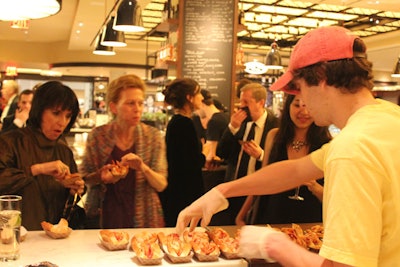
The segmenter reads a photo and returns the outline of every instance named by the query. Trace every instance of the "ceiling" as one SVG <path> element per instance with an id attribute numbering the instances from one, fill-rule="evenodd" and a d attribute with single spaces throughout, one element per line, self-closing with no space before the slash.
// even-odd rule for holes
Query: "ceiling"
<path id="1" fill-rule="evenodd" d="M 340 25 L 349 29 L 357 35 L 361 37 L 368 37 L 384 33 L 394 32 L 400 30 L 400 9 L 394 5 L 395 0 L 389 1 L 382 0 L 379 5 L 377 1 L 317 1 L 269 0 L 260 1 L 254 0 L 239 0 L 239 8 L 244 14 L 244 29 L 238 33 L 239 39 L 244 43 L 262 46 L 269 46 L 275 39 L 280 47 L 291 47 L 303 36 L 310 30 L 322 26 Z M 399 11 L 395 12 L 396 7 Z"/>
<path id="2" fill-rule="evenodd" d="M 301 1 L 283 0 L 239 0 L 238 8 L 244 11 L 244 25 L 239 27 L 238 40 L 242 43 L 245 50 L 249 52 L 254 51 L 267 53 L 273 40 L 277 41 L 282 50 L 290 50 L 295 42 L 310 29 L 323 25 L 341 25 L 352 30 L 372 44 L 368 47 L 375 51 L 371 58 L 386 59 L 388 66 L 379 66 L 383 69 L 390 69 L 396 58 L 400 53 L 400 6 L 397 0 L 318 0 Z M 63 0 L 62 9 L 58 14 L 47 18 L 29 21 L 29 29 L 11 29 L 10 22 L 0 21 L 0 42 L 14 41 L 28 43 L 44 43 L 67 42 L 69 51 L 92 51 L 96 38 L 102 26 L 114 11 L 119 0 Z M 128 46 L 123 51 L 136 50 L 157 49 L 165 39 L 165 32 L 156 27 L 162 20 L 162 12 L 165 0 L 138 0 L 141 7 L 145 32 L 137 34 L 126 34 Z"/>

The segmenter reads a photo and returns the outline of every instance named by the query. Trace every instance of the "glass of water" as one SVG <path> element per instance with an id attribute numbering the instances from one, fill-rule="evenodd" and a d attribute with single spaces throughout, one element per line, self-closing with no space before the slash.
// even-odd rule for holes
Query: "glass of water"
<path id="1" fill-rule="evenodd" d="M 21 207 L 22 197 L 17 195 L 2 195 L 0 198 L 0 262 L 16 260 L 19 258 L 19 250 L 21 218 Z"/>

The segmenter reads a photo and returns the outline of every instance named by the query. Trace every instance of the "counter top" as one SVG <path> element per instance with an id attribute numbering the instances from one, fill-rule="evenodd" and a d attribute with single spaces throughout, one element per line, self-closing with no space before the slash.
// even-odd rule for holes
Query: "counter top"
<path id="1" fill-rule="evenodd" d="M 16 261 L 12 262 L 1 263 L 0 266 L 15 267 L 22 267 L 31 264 L 36 264 L 43 261 L 48 261 L 62 267 L 81 266 L 79 267 L 94 266 L 100 267 L 103 266 L 141 266 L 132 250 L 110 251 L 106 250 L 100 243 L 99 238 L 99 229 L 94 230 L 73 230 L 69 237 L 65 239 L 53 239 L 47 236 L 44 231 L 30 231 L 20 246 L 20 259 Z M 200 267 L 204 266 L 227 267 L 247 267 L 248 263 L 244 259 L 228 260 L 220 257 L 217 262 L 199 262 L 192 258 L 192 263 L 174 264 L 170 263 L 164 258 L 159 266 Z M 173 231 L 173 228 L 153 228 L 149 229 L 125 229 L 129 234 L 131 238 L 134 234 L 144 230 L 151 232 L 158 232 L 162 231 L 166 233 Z"/>

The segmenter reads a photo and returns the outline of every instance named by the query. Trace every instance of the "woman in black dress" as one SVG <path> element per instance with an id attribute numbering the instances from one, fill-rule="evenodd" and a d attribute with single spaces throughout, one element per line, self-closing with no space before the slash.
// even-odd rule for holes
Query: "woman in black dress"
<path id="1" fill-rule="evenodd" d="M 200 92 L 200 87 L 197 82 L 192 79 L 186 78 L 181 79 L 176 79 L 166 86 L 163 92 L 165 96 L 165 102 L 170 105 L 175 109 L 175 113 L 168 124 L 166 132 L 166 142 L 168 169 L 168 185 L 165 191 L 160 194 L 163 206 L 166 226 L 171 227 L 175 226 L 179 212 L 198 198 L 204 193 L 202 175 L 202 168 L 205 162 L 205 158 L 202 152 L 200 140 L 198 139 L 192 119 L 193 110 L 198 109 L 201 105 L 203 97 Z"/>
<path id="2" fill-rule="evenodd" d="M 296 189 L 290 190 L 276 194 L 255 197 L 249 196 L 243 206 L 236 219 L 236 224 L 241 225 L 246 224 L 264 224 L 309 223 L 322 221 L 322 210 L 323 178 L 300 187 L 298 195 L 296 195 Z M 309 114 L 301 98 L 297 95 L 288 95 L 286 99 L 280 120 L 280 127 L 271 130 L 268 134 L 265 143 L 265 153 L 263 166 L 271 163 L 288 159 L 294 159 L 302 157 L 319 148 L 324 144 L 330 141 L 331 137 L 327 127 L 317 127 Z"/>

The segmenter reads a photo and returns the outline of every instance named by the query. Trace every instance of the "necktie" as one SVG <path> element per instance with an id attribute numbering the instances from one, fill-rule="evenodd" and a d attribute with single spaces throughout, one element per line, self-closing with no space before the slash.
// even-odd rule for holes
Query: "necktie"
<path id="1" fill-rule="evenodd" d="M 240 178 L 247 175 L 248 163 L 249 163 L 250 155 L 243 151 L 242 154 L 238 168 L 237 175 L 236 179 L 237 178 Z M 255 129 L 256 125 L 254 121 L 251 126 L 250 130 L 245 141 L 249 141 L 254 139 L 255 133 Z"/>

